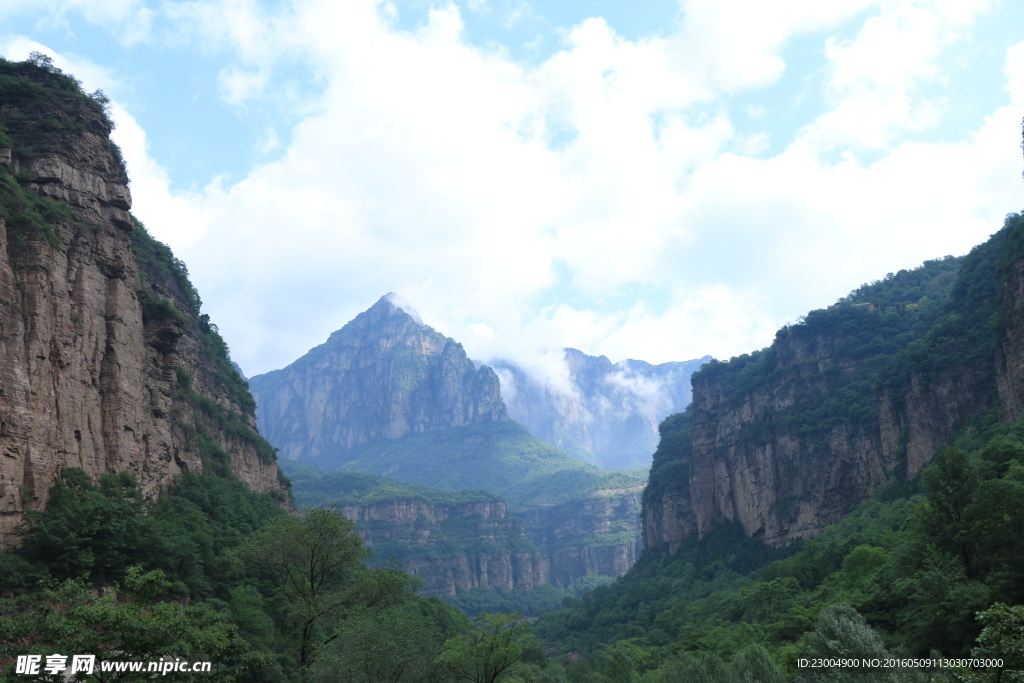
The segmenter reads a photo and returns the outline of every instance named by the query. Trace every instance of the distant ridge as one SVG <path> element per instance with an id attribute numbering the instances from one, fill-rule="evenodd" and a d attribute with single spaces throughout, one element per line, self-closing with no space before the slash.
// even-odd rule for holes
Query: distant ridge
<path id="1" fill-rule="evenodd" d="M 506 360 L 496 360 L 491 363 L 502 382 L 502 394 L 511 418 L 524 424 L 532 434 L 578 458 L 608 469 L 648 467 L 659 438 L 658 425 L 667 416 L 685 409 L 691 398 L 690 375 L 712 359 L 709 355 L 693 360 L 654 365 L 641 360 L 625 360 L 613 364 L 606 356 L 592 356 L 572 348 L 565 348 L 563 357 L 569 382 L 557 387 L 548 380 L 538 380 L 517 364 Z"/>

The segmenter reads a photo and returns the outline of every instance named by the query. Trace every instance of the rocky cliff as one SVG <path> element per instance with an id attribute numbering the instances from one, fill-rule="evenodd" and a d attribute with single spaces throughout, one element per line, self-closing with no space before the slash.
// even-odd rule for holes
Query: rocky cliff
<path id="1" fill-rule="evenodd" d="M 453 596 L 460 592 L 474 588 L 498 590 L 528 589 L 548 583 L 549 561 L 529 543 L 520 520 L 511 515 L 504 501 L 494 500 L 448 504 L 431 504 L 423 500 L 397 499 L 366 505 L 344 505 L 337 508 L 356 523 L 376 562 L 394 558 L 402 563 L 403 569 L 423 579 L 427 594 Z"/>
<path id="2" fill-rule="evenodd" d="M 625 360 L 614 364 L 605 356 L 590 356 L 570 347 L 564 350 L 564 375 L 557 381 L 553 378 L 535 378 L 517 364 L 503 360 L 492 361 L 492 365 L 501 380 L 502 392 L 511 418 L 525 425 L 533 435 L 583 460 L 610 469 L 647 467 L 658 440 L 657 426 L 666 416 L 683 410 L 691 402 L 690 375 L 711 358 L 654 365 L 638 360 Z"/>
<path id="3" fill-rule="evenodd" d="M 259 405 L 257 413 L 262 432 L 287 458 L 315 458 L 327 455 L 344 460 L 343 453 L 367 444 L 440 429 L 508 419 L 496 374 L 488 367 L 475 368 L 460 344 L 423 324 L 394 304 L 389 294 L 336 332 L 326 341 L 286 368 L 250 378 L 250 385 Z"/>
<path id="4" fill-rule="evenodd" d="M 577 578 L 594 574 L 617 577 L 624 575 L 637 560 L 641 547 L 641 497 L 644 485 L 635 485 L 629 487 L 597 490 L 582 498 L 557 505 L 529 508 L 516 513 L 522 518 L 528 536 L 549 562 L 549 584 L 564 588 Z"/>
<path id="5" fill-rule="evenodd" d="M 397 559 L 406 570 L 424 579 L 427 593 L 450 596 L 475 588 L 498 590 L 528 589 L 544 584 L 565 587 L 578 578 L 594 574 L 621 576 L 635 563 L 640 545 L 640 496 L 643 484 L 597 490 L 564 503 L 513 508 L 497 495 L 478 490 L 450 491 L 389 479 L 365 472 L 325 471 L 285 461 L 299 505 L 334 507 L 353 520 L 370 548 L 376 563 Z"/>
<path id="6" fill-rule="evenodd" d="M 209 320 L 198 315 L 198 299 L 185 277 L 186 271 L 165 246 L 153 241 L 130 215 L 131 197 L 119 152 L 109 139 L 111 127 L 101 103 L 83 94 L 77 83 L 46 63 L 13 63 L 0 60 L 3 82 L 0 92 L 0 546 L 13 542 L 12 532 L 26 509 L 45 507 L 49 487 L 62 467 L 78 467 L 93 475 L 129 470 L 138 478 L 146 495 L 153 496 L 179 472 L 231 472 L 256 491 L 273 492 L 284 502 L 287 490 L 279 478 L 272 449 L 256 433 L 252 402 L 241 379 L 227 365 L 226 349 Z"/>
<path id="7" fill-rule="evenodd" d="M 673 553 L 688 536 L 704 534 L 723 521 L 738 521 L 746 533 L 775 546 L 815 535 L 867 497 L 887 478 L 913 478 L 953 433 L 996 404 L 995 350 L 991 330 L 1000 289 L 995 267 L 1005 240 L 1005 229 L 961 260 L 948 257 L 862 287 L 835 306 L 808 314 L 800 324 L 781 329 L 771 347 L 724 363 L 712 363 L 693 376 L 693 401 L 687 413 L 666 420 L 644 501 L 643 534 L 645 548 L 665 543 Z"/>

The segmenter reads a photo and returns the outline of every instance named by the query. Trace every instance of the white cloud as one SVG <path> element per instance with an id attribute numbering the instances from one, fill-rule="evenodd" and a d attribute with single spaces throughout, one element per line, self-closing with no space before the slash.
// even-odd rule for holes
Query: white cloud
<path id="1" fill-rule="evenodd" d="M 0 5 L 0 20 L 28 13 L 38 15 L 37 26 L 44 28 L 61 28 L 70 32 L 74 17 L 82 17 L 91 24 L 107 28 L 118 42 L 127 46 L 135 45 L 150 38 L 155 11 L 145 6 L 145 0 L 4 0 Z"/>
<path id="2" fill-rule="evenodd" d="M 323 79 L 323 91 L 289 134 L 263 136 L 266 150 L 280 144 L 280 158 L 256 166 L 239 183 L 214 182 L 198 193 L 171 192 L 166 172 L 148 154 L 145 132 L 119 108 L 117 139 L 130 163 L 137 214 L 187 262 L 211 312 L 249 375 L 287 364 L 390 290 L 414 304 L 428 324 L 463 342 L 474 358 L 510 357 L 559 381 L 560 347 L 657 362 L 742 353 L 769 343 L 777 327 L 812 308 L 826 305 L 863 281 L 947 253 L 962 253 L 997 228 L 1005 211 L 1020 206 L 1018 111 L 1004 106 L 956 143 L 909 141 L 907 133 L 925 131 L 944 115 L 943 61 L 985 3 L 687 1 L 675 33 L 636 41 L 623 40 L 603 19 L 588 19 L 566 33 L 563 48 L 535 68 L 467 42 L 458 7 L 441 5 L 416 32 L 395 29 L 394 6 L 367 1 L 297 0 L 273 12 L 254 2 L 231 0 L 219 3 L 182 3 L 165 10 L 166 33 L 181 44 L 233 49 L 238 61 L 220 73 L 225 100 L 241 104 L 281 97 L 290 64 L 303 60 Z M 813 35 L 823 48 L 824 110 L 771 158 L 763 158 L 770 132 L 738 133 L 730 93 L 766 93 L 785 73 L 783 49 L 795 35 Z M 1018 44 L 1007 56 L 1008 89 L 1018 104 L 1024 100 L 1024 49 Z M 766 96 L 764 105 L 745 102 L 735 110 L 768 121 L 783 107 Z M 876 152 L 870 165 L 856 159 L 864 148 Z M 923 85 L 941 94 L 923 97 Z"/>
<path id="3" fill-rule="evenodd" d="M 942 54 L 959 39 L 978 13 L 985 8 L 988 2 L 965 2 L 954 7 L 948 3 L 923 1 L 886 4 L 878 15 L 867 18 L 856 36 L 849 40 L 827 39 L 824 52 L 830 65 L 828 92 L 831 105 L 829 111 L 807 126 L 803 135 L 804 142 L 823 149 L 854 147 L 881 151 L 894 143 L 902 133 L 936 127 L 949 103 L 942 98 L 929 98 L 920 94 L 923 86 L 944 84 Z"/>

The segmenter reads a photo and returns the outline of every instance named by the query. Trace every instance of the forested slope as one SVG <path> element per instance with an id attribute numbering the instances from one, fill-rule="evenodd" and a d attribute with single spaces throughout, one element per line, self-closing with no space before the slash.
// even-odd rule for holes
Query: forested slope
<path id="1" fill-rule="evenodd" d="M 899 672 L 860 672 L 868 678 L 958 676 L 963 680 L 996 680 L 1024 669 L 1024 485 L 1024 425 L 1009 407 L 1020 378 L 1013 374 L 1024 340 L 1019 331 L 1024 219 L 1012 213 L 999 232 L 962 259 L 940 259 L 860 288 L 834 307 L 809 313 L 799 324 L 781 330 L 771 348 L 724 363 L 711 364 L 694 376 L 695 400 L 689 411 L 666 419 L 644 501 L 646 551 L 624 578 L 538 620 L 537 631 L 553 652 L 582 651 L 595 678 L 628 669 L 648 680 L 674 680 L 669 671 L 699 671 L 710 680 L 726 680 L 752 658 L 767 656 L 779 668 L 775 676 L 822 677 L 797 667 L 799 657 L 893 655 L 919 658 L 999 655 L 1003 668 L 908 667 Z M 744 476 L 769 485 L 758 501 L 744 509 L 737 494 Z M 705 493 L 698 471 L 709 463 L 725 475 L 716 492 Z M 777 469 L 756 455 L 781 453 L 796 454 Z M 707 450 L 709 424 L 716 421 L 720 432 L 712 450 Z M 722 417 L 743 407 L 747 419 L 730 423 Z M 858 452 L 875 460 L 855 463 Z M 705 494 L 716 504 L 702 510 Z"/>

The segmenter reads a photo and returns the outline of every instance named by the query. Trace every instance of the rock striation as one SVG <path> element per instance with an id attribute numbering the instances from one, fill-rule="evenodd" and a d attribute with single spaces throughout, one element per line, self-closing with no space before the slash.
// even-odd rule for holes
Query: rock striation
<path id="1" fill-rule="evenodd" d="M 539 504 L 527 507 L 510 505 L 502 497 L 482 490 L 447 491 L 363 472 L 325 471 L 285 461 L 298 505 L 334 507 L 354 521 L 378 563 L 393 559 L 424 580 L 427 593 L 451 596 L 476 587 L 497 590 L 527 589 L 547 584 L 566 588 L 578 578 L 594 574 L 617 576 L 625 574 L 638 557 L 641 484 L 594 490 L 556 504 Z"/>
<path id="2" fill-rule="evenodd" d="M 695 360 L 654 365 L 640 360 L 625 360 L 613 364 L 606 356 L 590 356 L 576 349 L 566 348 L 556 375 L 538 380 L 518 364 L 504 360 L 493 361 L 492 365 L 501 381 L 503 395 L 511 418 L 525 425 L 533 435 L 585 461 L 610 469 L 647 467 L 658 442 L 658 424 L 667 416 L 685 409 L 691 400 L 690 375 L 710 360 L 710 356 Z"/>
<path id="3" fill-rule="evenodd" d="M 400 559 L 404 570 L 423 579 L 426 594 L 452 596 L 473 588 L 497 590 L 529 589 L 549 582 L 549 562 L 527 539 L 521 521 L 510 513 L 504 501 L 496 500 L 443 505 L 431 504 L 422 500 L 403 500 L 399 499 L 370 505 L 342 505 L 337 508 L 355 522 L 375 560 Z"/>
<path id="4" fill-rule="evenodd" d="M 547 584 L 565 588 L 577 578 L 595 574 L 617 577 L 625 574 L 639 556 L 640 489 L 597 491 L 589 498 L 551 507 L 511 512 L 504 500 L 492 500 L 454 504 L 432 504 L 422 500 L 399 499 L 358 505 L 342 504 L 336 508 L 355 522 L 377 562 L 393 558 L 401 562 L 404 570 L 423 578 L 427 594 L 452 596 L 475 587 L 496 590 L 528 589 Z"/>
<path id="5" fill-rule="evenodd" d="M 270 449 L 258 436 L 253 412 L 211 354 L 208 318 L 201 320 L 178 284 L 155 269 L 148 274 L 140 262 L 132 232 L 142 230 L 130 215 L 131 197 L 123 164 L 109 139 L 110 125 L 101 107 L 80 92 L 70 79 L 51 67 L 0 62 L 4 75 L 24 85 L 25 97 L 0 100 L 0 134 L 11 143 L 0 151 L 0 451 L 0 546 L 14 543 L 13 531 L 25 510 L 45 508 L 50 485 L 63 467 L 79 467 L 94 476 L 128 470 L 136 476 L 147 496 L 153 496 L 179 472 L 203 472 L 210 449 L 217 450 L 222 472 L 230 471 L 256 491 L 273 492 L 284 502 L 288 497 Z M 245 426 L 228 432 L 225 420 Z M 200 446 L 197 429 L 207 437 L 205 450 Z M 210 407 L 216 406 L 222 421 L 211 418 Z M 182 388 L 181 377 L 188 377 L 189 390 Z"/>
<path id="6" fill-rule="evenodd" d="M 549 584 L 564 588 L 578 578 L 594 574 L 616 577 L 624 575 L 637 560 L 642 549 L 641 538 L 641 498 L 644 485 L 623 488 L 597 490 L 585 497 L 552 506 L 530 508 L 518 512 L 534 545 L 540 549 L 549 562 Z"/>
<path id="7" fill-rule="evenodd" d="M 643 546 L 665 546 L 674 553 L 688 537 L 701 536 L 723 522 L 738 522 L 746 533 L 774 546 L 812 537 L 843 516 L 889 479 L 907 480 L 918 473 L 955 432 L 996 404 L 996 349 L 990 332 L 999 300 L 1008 311 L 1024 301 L 1021 265 L 1006 266 L 1000 283 L 995 270 L 1006 238 L 1006 229 L 962 259 L 955 282 L 922 298 L 922 287 L 910 283 L 943 281 L 955 259 L 948 257 L 864 288 L 860 297 L 808 314 L 800 324 L 783 328 L 770 348 L 723 363 L 713 363 L 693 376 L 693 400 L 689 410 L 666 420 L 643 504 Z M 1023 355 L 1018 320 L 1009 315 L 1003 339 L 999 385 L 1004 420 L 1016 417 Z M 891 297 L 914 291 L 910 300 L 874 304 L 865 297 Z"/>
<path id="8" fill-rule="evenodd" d="M 289 459 L 313 459 L 327 455 L 334 457 L 376 441 L 397 439 L 405 435 L 508 419 L 497 376 L 489 367 L 475 368 L 460 344 L 425 325 L 393 303 L 393 295 L 387 295 L 288 367 L 250 378 L 249 383 L 258 404 L 257 416 L 263 433 Z"/>

